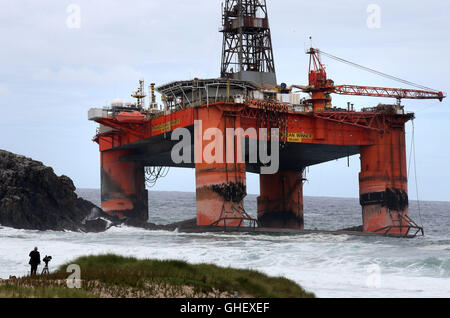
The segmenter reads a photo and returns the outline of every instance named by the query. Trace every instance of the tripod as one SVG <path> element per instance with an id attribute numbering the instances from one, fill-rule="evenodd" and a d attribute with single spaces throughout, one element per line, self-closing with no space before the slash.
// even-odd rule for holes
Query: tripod
<path id="1" fill-rule="evenodd" d="M 43 275 L 44 274 L 49 274 L 49 271 L 48 264 L 45 264 L 45 267 L 43 269 L 41 274 Z"/>
<path id="2" fill-rule="evenodd" d="M 43 269 L 41 274 L 43 275 L 44 274 L 49 274 L 49 271 L 48 264 L 52 259 L 52 257 L 46 255 L 44 259 L 43 257 L 43 262 L 45 263 L 45 267 Z"/>

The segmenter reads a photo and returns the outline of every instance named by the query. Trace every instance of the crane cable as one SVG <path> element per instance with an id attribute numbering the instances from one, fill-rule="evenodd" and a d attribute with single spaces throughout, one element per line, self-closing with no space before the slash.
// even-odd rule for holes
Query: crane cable
<path id="1" fill-rule="evenodd" d="M 410 86 L 415 87 L 422 90 L 427 90 L 435 92 L 440 92 L 436 90 L 419 84 L 417 84 L 409 81 L 393 76 L 375 70 L 355 63 L 346 60 L 335 56 L 325 52 L 317 49 L 318 52 L 330 58 L 348 65 L 356 67 L 361 69 L 375 74 L 392 80 L 397 81 Z"/>
<path id="2" fill-rule="evenodd" d="M 435 107 L 439 105 L 440 105 L 441 102 L 438 101 L 428 106 L 416 111 L 414 111 L 415 114 L 430 110 L 430 109 Z"/>
<path id="3" fill-rule="evenodd" d="M 419 198 L 419 194 L 417 176 L 417 168 L 416 157 L 415 136 L 415 131 L 414 120 L 412 120 L 412 135 L 411 142 L 410 155 L 408 167 L 408 180 L 409 180 L 411 164 L 412 158 L 414 158 L 414 171 L 415 179 L 416 197 L 418 208 L 419 217 L 421 225 L 422 228 L 423 226 L 423 222 L 421 212 L 421 207 Z"/>
<path id="4" fill-rule="evenodd" d="M 420 89 L 427 90 L 435 92 L 440 92 L 436 90 L 419 84 L 418 84 L 384 73 L 375 70 L 352 62 L 346 60 L 320 50 L 316 50 L 320 53 L 330 58 L 348 65 L 361 69 L 380 76 Z M 412 159 L 414 159 L 414 172 L 415 178 L 416 198 L 418 207 L 418 211 L 421 225 L 423 228 L 423 222 L 421 212 L 421 206 L 420 204 L 419 193 L 417 175 L 416 149 L 415 144 L 415 131 L 414 120 L 412 120 L 412 136 L 411 143 L 410 156 L 407 175 L 409 180 L 411 164 Z"/>
<path id="5" fill-rule="evenodd" d="M 158 179 L 166 177 L 168 175 L 170 168 L 168 167 L 145 167 L 145 180 L 148 187 L 151 188 L 155 186 Z"/>

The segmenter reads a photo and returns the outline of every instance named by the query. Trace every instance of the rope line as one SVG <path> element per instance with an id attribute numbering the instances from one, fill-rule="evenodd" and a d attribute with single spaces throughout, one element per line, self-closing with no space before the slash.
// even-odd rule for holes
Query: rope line
<path id="1" fill-rule="evenodd" d="M 431 91 L 438 92 L 437 90 L 418 84 L 399 78 L 385 73 L 380 72 L 370 68 L 357 64 L 341 58 L 335 56 L 320 50 L 316 50 L 320 53 L 330 58 L 348 65 L 356 67 L 361 69 L 375 74 L 392 80 L 400 82 L 404 84 L 418 88 L 423 90 L 427 90 Z"/>
<path id="2" fill-rule="evenodd" d="M 421 208 L 419 196 L 418 182 L 417 177 L 417 168 L 416 155 L 415 136 L 415 131 L 414 120 L 412 120 L 412 146 L 411 150 L 414 158 L 414 168 L 415 182 L 416 194 L 416 198 L 418 209 L 419 217 L 421 225 L 422 228 L 423 226 L 423 222 L 421 212 Z"/>

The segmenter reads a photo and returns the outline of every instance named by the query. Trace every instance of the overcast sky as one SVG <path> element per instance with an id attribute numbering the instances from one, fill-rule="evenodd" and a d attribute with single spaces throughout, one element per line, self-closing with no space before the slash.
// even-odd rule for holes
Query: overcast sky
<path id="1" fill-rule="evenodd" d="M 219 75 L 222 37 L 218 30 L 220 26 L 220 0 L 126 0 L 65 1 L 61 0 L 0 0 L 0 148 L 31 157 L 53 167 L 56 173 L 68 175 L 78 188 L 100 188 L 100 179 L 98 146 L 91 141 L 97 125 L 87 120 L 87 110 L 92 107 L 102 107 L 117 97 L 128 101 L 141 76 L 149 83 L 163 84 L 173 80 L 214 77 Z M 439 0 L 358 1 L 342 0 L 268 0 L 269 11 L 278 81 L 290 84 L 307 84 L 308 57 L 303 53 L 309 36 L 313 36 L 314 45 L 324 51 L 357 63 L 449 93 L 450 71 L 450 2 Z M 417 112 L 416 127 L 417 170 L 420 199 L 450 201 L 450 101 L 405 101 L 406 110 Z M 359 156 L 354 156 L 348 169 L 346 159 L 310 168 L 304 195 L 321 196 L 358 197 Z M 399 84 L 324 58 L 329 76 L 338 84 L 379 85 L 398 88 Z M 172 169 L 168 177 L 159 181 L 154 190 L 195 191 L 194 171 Z M 334 105 L 345 107 L 348 100 L 354 102 L 358 109 L 390 100 L 334 96 Z M 368 6 L 375 3 L 381 10 L 380 28 L 368 28 Z M 80 7 L 80 28 L 70 28 L 72 20 L 68 9 L 72 3 Z M 257 175 L 248 175 L 248 192 L 257 194 L 260 189 Z M 410 177 L 410 198 L 415 199 L 415 179 Z M 411 142 L 411 124 L 407 126 L 408 156 Z"/>

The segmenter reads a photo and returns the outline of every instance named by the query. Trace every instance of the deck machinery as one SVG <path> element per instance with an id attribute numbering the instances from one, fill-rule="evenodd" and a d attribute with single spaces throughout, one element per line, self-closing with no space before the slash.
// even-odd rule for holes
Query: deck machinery
<path id="1" fill-rule="evenodd" d="M 405 125 L 415 114 L 405 112 L 400 100 L 405 98 L 442 100 L 445 96 L 442 92 L 422 89 L 415 90 L 345 85 L 337 86 L 328 78 L 318 49 L 312 48 L 306 52 L 310 55 L 309 84 L 304 86 L 277 84 L 266 2 L 259 0 L 226 0 L 222 7 L 223 41 L 221 78 L 197 79 L 173 82 L 156 88 L 161 95 L 162 105 L 158 105 L 155 98 L 155 83 L 150 86 L 151 102 L 146 108 L 144 86 L 142 80 L 137 92 L 132 95 L 138 102 L 124 104 L 119 100 L 114 100 L 110 107 L 90 109 L 88 118 L 100 124 L 94 140 L 99 144 L 101 155 L 101 197 L 103 210 L 118 217 L 142 221 L 148 220 L 148 193 L 146 187 L 146 178 L 158 179 L 164 167 L 195 168 L 196 181 L 197 226 L 240 226 L 253 219 L 243 209 L 243 201 L 246 196 L 246 172 L 258 173 L 265 164 L 259 159 L 250 163 L 248 150 L 244 153 L 245 161 L 238 160 L 239 145 L 251 143 L 253 137 L 249 135 L 234 138 L 220 155 L 225 160 L 213 162 L 195 159 L 213 140 L 197 139 L 211 128 L 218 128 L 223 134 L 223 142 L 227 143 L 226 128 L 259 129 L 279 128 L 279 169 L 275 174 L 260 174 L 260 195 L 257 201 L 258 227 L 303 230 L 303 197 L 304 171 L 306 167 L 359 154 L 362 163 L 359 177 L 363 232 L 397 235 L 408 235 L 411 230 L 421 230 L 408 216 L 408 193 L 405 136 Z M 380 105 L 357 112 L 350 103 L 346 108 L 332 107 L 331 93 L 396 98 L 399 102 L 393 105 Z M 190 142 L 192 161 L 174 163 L 171 153 L 177 142 L 171 135 L 179 128 L 186 128 L 193 133 Z M 230 145 L 233 154 L 229 160 Z"/>

